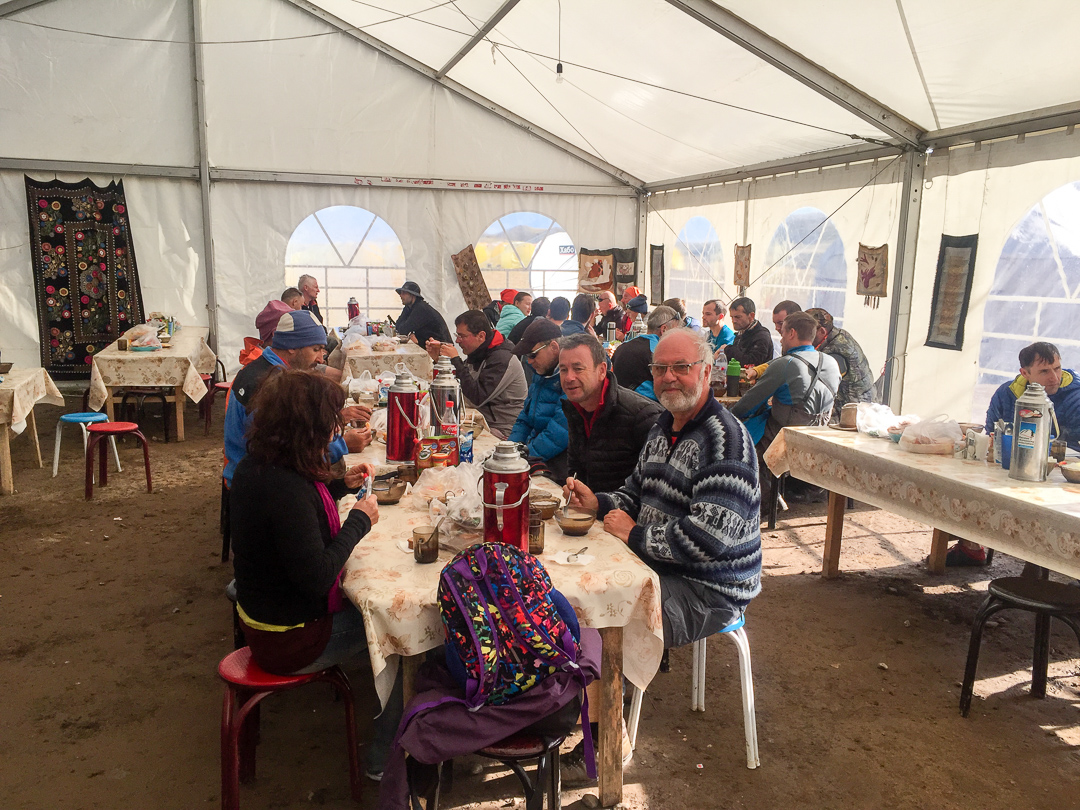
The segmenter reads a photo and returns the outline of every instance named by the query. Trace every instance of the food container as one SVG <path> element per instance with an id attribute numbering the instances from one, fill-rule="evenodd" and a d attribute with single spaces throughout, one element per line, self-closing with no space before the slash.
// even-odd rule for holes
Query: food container
<path id="1" fill-rule="evenodd" d="M 530 506 L 536 509 L 542 520 L 548 520 L 552 518 L 560 505 L 559 500 L 553 495 L 543 490 L 533 489 L 529 492 Z"/>
<path id="2" fill-rule="evenodd" d="M 393 479 L 386 481 L 376 481 L 373 485 L 373 491 L 379 504 L 384 505 L 390 505 L 398 503 L 406 490 L 407 485 L 405 481 L 400 479 Z"/>
<path id="3" fill-rule="evenodd" d="M 1080 483 L 1080 462 L 1060 463 L 1058 466 L 1066 480 L 1072 483 Z"/>
<path id="4" fill-rule="evenodd" d="M 562 530 L 563 534 L 571 536 L 580 536 L 586 534 L 591 528 L 597 519 L 595 510 L 572 506 L 567 510 L 557 510 L 554 515 L 555 520 Z"/>

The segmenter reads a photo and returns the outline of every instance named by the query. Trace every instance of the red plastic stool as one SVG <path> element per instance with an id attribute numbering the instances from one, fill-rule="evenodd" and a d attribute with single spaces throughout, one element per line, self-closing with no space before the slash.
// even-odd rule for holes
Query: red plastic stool
<path id="1" fill-rule="evenodd" d="M 259 739 L 259 703 L 268 695 L 318 681 L 329 682 L 340 697 L 345 708 L 351 791 L 353 800 L 359 802 L 362 794 L 362 783 L 356 735 L 354 701 L 348 679 L 339 667 L 333 666 L 323 671 L 304 675 L 280 676 L 265 672 L 252 660 L 250 647 L 243 647 L 223 658 L 217 672 L 226 683 L 221 726 L 222 810 L 239 810 L 239 783 L 252 781 L 255 777 L 255 749 Z"/>
<path id="2" fill-rule="evenodd" d="M 90 501 L 93 496 L 93 459 L 95 447 L 99 452 L 99 464 L 98 481 L 100 486 L 107 486 L 107 443 L 102 440 L 119 435 L 133 435 L 142 445 L 148 493 L 152 493 L 152 483 L 148 444 L 138 425 L 132 422 L 103 422 L 88 425 L 89 440 L 86 452 L 85 498 Z"/>

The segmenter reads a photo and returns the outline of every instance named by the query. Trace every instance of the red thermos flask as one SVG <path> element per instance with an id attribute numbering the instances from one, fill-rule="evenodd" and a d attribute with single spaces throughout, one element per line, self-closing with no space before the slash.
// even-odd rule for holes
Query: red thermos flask
<path id="1" fill-rule="evenodd" d="M 483 464 L 483 522 L 485 542 L 500 542 L 515 546 L 527 553 L 529 536 L 529 494 L 530 482 L 528 461 L 520 456 L 515 443 L 505 441 L 497 443 L 493 455 Z"/>

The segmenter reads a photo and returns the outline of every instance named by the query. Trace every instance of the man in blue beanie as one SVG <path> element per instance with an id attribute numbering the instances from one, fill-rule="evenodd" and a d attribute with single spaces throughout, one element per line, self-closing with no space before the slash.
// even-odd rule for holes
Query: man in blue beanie
<path id="1" fill-rule="evenodd" d="M 233 381 L 227 401 L 224 430 L 225 467 L 223 474 L 226 486 L 230 486 L 234 470 L 247 451 L 247 432 L 252 419 L 251 403 L 257 390 L 271 369 L 276 366 L 302 370 L 314 370 L 321 362 L 326 341 L 326 332 L 309 311 L 297 310 L 282 314 L 273 335 L 271 346 L 264 349 L 262 355 L 239 371 Z M 329 446 L 330 462 L 335 463 L 348 452 L 359 452 L 371 442 L 370 429 L 348 431 L 348 441 L 342 437 L 336 437 Z M 359 406 L 344 409 L 343 416 L 346 421 L 363 421 L 370 417 L 370 410 Z"/>

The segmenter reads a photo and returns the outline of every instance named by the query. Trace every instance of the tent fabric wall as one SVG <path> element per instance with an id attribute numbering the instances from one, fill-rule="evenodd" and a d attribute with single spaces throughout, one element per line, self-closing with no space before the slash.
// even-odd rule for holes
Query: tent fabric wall
<path id="1" fill-rule="evenodd" d="M 1080 179 L 1080 134 L 1061 131 L 1025 138 L 1021 144 L 1013 139 L 935 153 L 928 159 L 916 260 L 912 312 L 903 392 L 904 410 L 928 415 L 943 410 L 958 419 L 982 419 L 985 405 L 974 401 L 985 304 L 1005 241 L 1018 221 L 1049 192 Z M 962 352 L 925 347 L 941 234 L 955 235 L 980 234 Z M 1062 345 L 1064 365 L 1073 368 L 1080 364 L 1080 353 Z"/>
<path id="2" fill-rule="evenodd" d="M 126 177 L 124 183 L 145 310 L 172 313 L 182 324 L 207 326 L 206 282 L 202 256 L 202 235 L 198 184 L 194 182 L 141 177 Z M 0 171 L 0 341 L 4 359 L 25 366 L 41 366 L 38 320 L 33 288 L 24 176 L 21 172 Z M 59 179 L 66 182 L 79 182 L 88 176 L 62 173 L 47 176 L 36 172 L 30 175 L 39 180 Z M 113 177 L 89 175 L 99 186 L 113 181 Z"/>
<path id="3" fill-rule="evenodd" d="M 395 232 L 404 248 L 408 279 L 415 280 L 449 324 L 466 307 L 458 287 L 450 255 L 475 242 L 495 219 L 512 211 L 536 211 L 558 220 L 581 246 L 635 245 L 636 203 L 634 198 L 607 196 L 517 194 L 335 186 L 218 181 L 212 188 L 213 227 L 215 236 L 215 269 L 219 306 L 219 353 L 231 372 L 238 364 L 237 357 L 245 336 L 254 335 L 254 318 L 270 299 L 279 297 L 285 285 L 285 250 L 293 230 L 310 214 L 333 205 L 357 205 L 383 218 Z"/>
<path id="4" fill-rule="evenodd" d="M 195 166 L 194 92 L 191 77 L 191 8 L 189 0 L 56 0 L 17 13 L 0 25 L 0 156 L 9 157 L 177 166 Z M 172 40 L 179 44 L 106 39 L 29 26 L 19 20 L 65 29 L 103 32 L 116 37 Z"/>
<path id="5" fill-rule="evenodd" d="M 665 266 L 671 268 L 671 253 L 677 233 L 692 216 L 704 216 L 716 227 L 723 249 L 727 277 L 722 280 L 731 298 L 738 293 L 732 282 L 735 243 L 753 245 L 750 274 L 751 284 L 745 293 L 758 304 L 759 318 L 771 327 L 772 298 L 764 291 L 764 281 L 771 278 L 766 262 L 768 245 L 785 218 L 798 208 L 813 207 L 828 215 L 843 242 L 847 273 L 843 328 L 850 331 L 865 351 L 876 376 L 884 368 L 890 323 L 888 298 L 876 310 L 863 306 L 863 299 L 855 294 L 856 262 L 859 242 L 870 245 L 891 244 L 891 264 L 895 264 L 901 170 L 899 158 L 805 172 L 654 195 L 650 200 L 648 242 L 665 245 Z M 894 265 L 890 270 L 889 292 L 894 288 L 897 271 Z M 689 308 L 700 307 L 701 302 L 687 302 Z"/>

